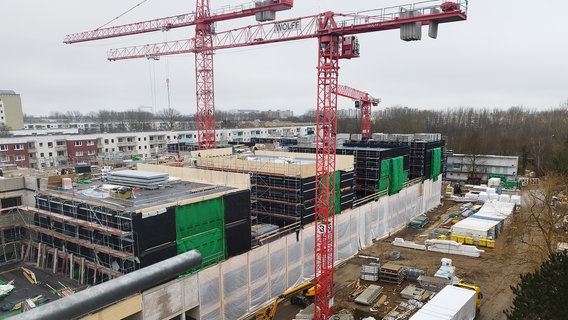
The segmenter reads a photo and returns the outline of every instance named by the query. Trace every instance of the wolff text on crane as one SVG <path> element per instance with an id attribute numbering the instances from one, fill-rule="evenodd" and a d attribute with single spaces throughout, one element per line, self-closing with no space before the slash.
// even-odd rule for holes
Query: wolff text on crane
<path id="1" fill-rule="evenodd" d="M 275 31 L 278 32 L 284 32 L 292 30 L 300 30 L 301 28 L 301 19 L 295 19 L 297 20 L 293 20 L 275 23 Z"/>

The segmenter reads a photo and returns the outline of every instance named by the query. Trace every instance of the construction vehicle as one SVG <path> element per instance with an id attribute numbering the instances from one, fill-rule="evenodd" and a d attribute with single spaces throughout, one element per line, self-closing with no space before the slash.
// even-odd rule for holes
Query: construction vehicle
<path id="1" fill-rule="evenodd" d="M 477 315 L 476 304 L 476 294 L 471 290 L 457 286 L 450 286 L 445 287 L 439 292 L 428 302 L 421 307 L 409 320 L 458 320 L 471 320 L 475 319 Z"/>
<path id="2" fill-rule="evenodd" d="M 454 286 L 464 288 L 470 290 L 475 291 L 476 307 L 476 314 L 479 314 L 480 308 L 481 299 L 483 298 L 483 295 L 479 286 L 474 285 L 461 282 L 457 282 L 459 283 L 454 284 Z"/>
<path id="3" fill-rule="evenodd" d="M 307 281 L 286 291 L 277 297 L 275 299 L 272 303 L 256 312 L 255 320 L 266 320 L 273 319 L 279 302 L 283 299 L 290 297 L 291 304 L 301 305 L 304 309 L 309 304 L 313 303 L 313 298 L 315 294 L 314 286 L 312 281 Z"/>

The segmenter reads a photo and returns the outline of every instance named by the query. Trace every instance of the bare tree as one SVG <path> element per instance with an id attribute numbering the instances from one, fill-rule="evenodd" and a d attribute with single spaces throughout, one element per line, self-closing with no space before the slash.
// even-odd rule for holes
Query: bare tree
<path id="1" fill-rule="evenodd" d="M 182 114 L 177 110 L 172 108 L 168 108 L 166 109 L 160 110 L 156 115 L 158 119 L 166 124 L 166 130 L 170 131 L 176 129 L 178 121 L 179 122 L 182 118 Z"/>
<path id="2" fill-rule="evenodd" d="M 0 123 L 0 137 L 7 137 L 11 136 L 10 129 L 11 131 L 11 128 L 2 123 L 1 125 Z"/>
<path id="3" fill-rule="evenodd" d="M 557 251 L 558 242 L 568 242 L 568 195 L 566 185 L 568 181 L 567 177 L 550 171 L 546 176 L 538 188 L 523 191 L 523 206 L 520 213 L 513 215 L 512 220 L 506 230 L 504 239 L 511 250 L 520 250 L 524 253 L 518 261 L 510 261 L 510 263 L 525 265 L 532 269 L 537 266 L 551 254 Z"/>

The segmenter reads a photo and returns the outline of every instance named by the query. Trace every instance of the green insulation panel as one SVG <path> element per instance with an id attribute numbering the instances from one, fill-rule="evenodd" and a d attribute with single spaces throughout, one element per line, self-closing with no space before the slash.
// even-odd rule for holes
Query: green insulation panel
<path id="1" fill-rule="evenodd" d="M 379 180 L 379 184 L 378 188 L 379 192 L 384 192 L 382 191 L 388 190 L 389 184 L 389 180 L 388 175 L 387 177 L 381 178 Z"/>
<path id="2" fill-rule="evenodd" d="M 214 229 L 224 230 L 224 209 L 222 197 L 217 198 L 181 206 L 177 206 L 175 211 L 176 219 L 176 239 L 180 239 L 203 233 L 204 232 Z"/>
<path id="3" fill-rule="evenodd" d="M 340 201 L 341 203 L 341 194 L 340 181 L 341 183 L 340 176 L 340 171 L 335 171 L 334 176 L 329 175 L 329 179 L 327 176 L 321 176 L 320 179 L 322 179 L 322 185 L 326 183 L 330 186 L 330 190 L 331 188 L 332 183 L 334 187 L 334 194 L 332 195 L 334 203 L 334 214 L 340 214 L 341 212 Z M 334 177 L 333 180 L 335 181 L 331 181 L 332 177 Z"/>
<path id="4" fill-rule="evenodd" d="M 433 148 L 432 151 L 431 171 L 430 178 L 434 180 L 432 181 L 437 181 L 439 175 L 441 171 L 441 157 L 442 153 L 441 152 L 441 148 Z"/>
<path id="5" fill-rule="evenodd" d="M 388 177 L 390 174 L 390 169 L 391 159 L 387 159 L 385 160 L 381 160 L 380 165 L 380 178 Z"/>
<path id="6" fill-rule="evenodd" d="M 200 270 L 206 267 L 217 263 L 225 259 L 226 257 L 225 237 L 224 228 L 216 228 L 218 229 L 213 229 L 197 234 L 176 240 L 178 254 L 180 254 L 195 249 L 199 251 L 202 257 L 202 263 L 199 267 Z"/>
<path id="7" fill-rule="evenodd" d="M 398 157 L 391 159 L 391 163 L 390 168 L 391 169 L 389 189 L 389 194 L 395 194 L 399 192 L 402 188 L 403 184 L 405 181 L 405 177 L 403 168 L 404 166 L 403 157 Z"/>

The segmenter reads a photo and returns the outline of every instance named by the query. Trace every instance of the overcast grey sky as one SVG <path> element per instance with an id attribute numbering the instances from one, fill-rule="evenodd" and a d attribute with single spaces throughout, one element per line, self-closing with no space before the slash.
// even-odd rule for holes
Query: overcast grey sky
<path id="1" fill-rule="evenodd" d="M 360 35 L 361 58 L 340 61 L 340 83 L 366 91 L 383 100 L 379 108 L 398 105 L 424 109 L 445 109 L 454 107 L 505 108 L 519 105 L 536 109 L 556 108 L 568 101 L 568 28 L 565 23 L 568 12 L 568 2 L 559 0 L 534 1 L 522 0 L 469 1 L 468 21 L 440 25 L 438 39 L 429 39 L 424 28 L 422 41 L 401 42 L 398 30 L 378 32 Z M 164 33 L 160 32 L 70 45 L 62 43 L 64 35 L 98 28 L 143 0 L 56 1 L 0 0 L 2 4 L 0 66 L 0 89 L 14 90 L 21 95 L 24 114 L 47 115 L 52 112 L 78 110 L 85 114 L 99 109 L 126 110 L 147 106 L 159 110 L 168 107 L 166 78 L 170 79 L 171 106 L 185 114 L 195 113 L 195 82 L 194 59 L 192 54 L 170 56 L 157 61 L 139 59 L 110 62 L 106 60 L 108 49 L 189 38 L 195 34 L 192 26 Z M 309 39 L 270 45 L 216 51 L 215 60 L 215 103 L 218 110 L 241 108 L 270 109 L 292 109 L 297 115 L 315 107 L 316 91 L 317 39 Z M 350 0 L 296 0 L 294 9 L 277 13 L 277 20 L 304 16 L 326 11 L 353 12 L 405 4 L 411 1 Z M 112 24 L 123 24 L 190 12 L 195 9 L 195 0 L 148 0 Z M 254 17 L 217 24 L 218 31 L 254 24 Z M 248 1 L 209 0 L 212 9 L 244 3 Z M 339 98 L 339 108 L 349 108 L 353 104 L 347 99 Z"/>

